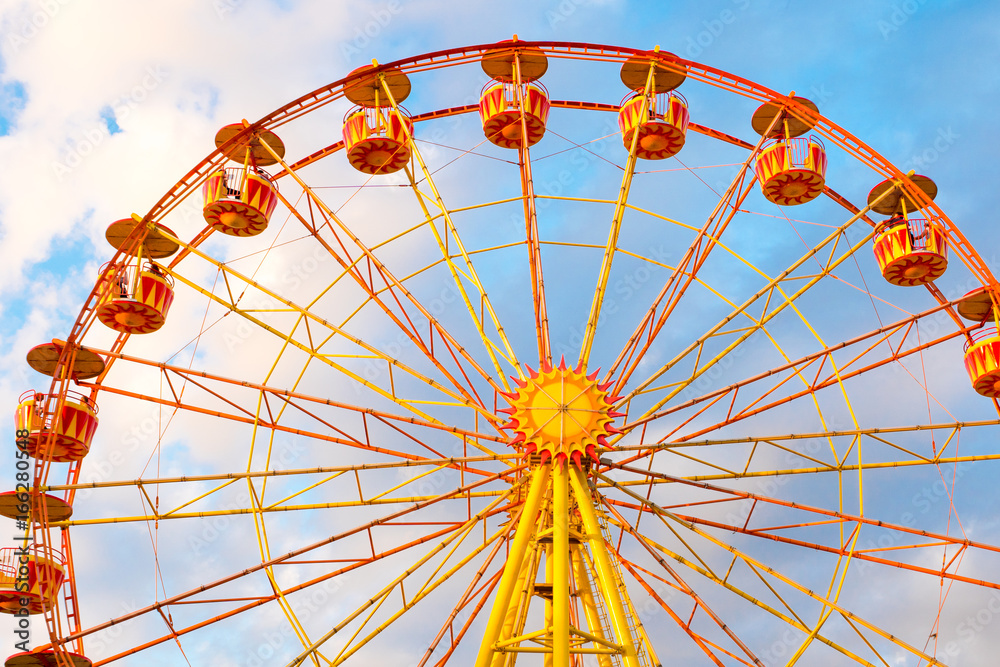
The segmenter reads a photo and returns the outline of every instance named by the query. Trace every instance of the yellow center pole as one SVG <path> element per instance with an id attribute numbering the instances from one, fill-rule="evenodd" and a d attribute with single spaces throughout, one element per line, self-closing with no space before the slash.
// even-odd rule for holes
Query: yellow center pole
<path id="1" fill-rule="evenodd" d="M 585 615 L 590 633 L 602 641 L 607 639 L 604 629 L 589 582 L 589 577 L 585 560 L 579 547 L 572 549 L 571 555 L 573 563 L 576 589 L 584 610 Z M 611 658 L 605 654 L 598 654 L 598 667 L 612 667 Z M 595 643 L 595 649 L 604 647 Z"/>
<path id="2" fill-rule="evenodd" d="M 609 608 L 612 624 L 617 642 L 624 648 L 623 663 L 626 667 L 640 667 L 627 616 L 617 583 L 617 579 L 607 551 L 607 547 L 593 505 L 593 501 L 583 471 L 575 466 L 571 466 L 569 480 L 577 500 L 588 542 L 591 548 L 597 573 L 596 584 Z"/>
<path id="3" fill-rule="evenodd" d="M 567 461 L 562 461 L 554 466 L 552 483 L 553 501 L 552 585 L 553 607 L 552 634 L 554 667 L 569 667 L 569 506 L 568 468 L 572 465 Z"/>
<path id="4" fill-rule="evenodd" d="M 533 473 L 531 485 L 520 516 L 515 535 L 498 589 L 474 667 L 488 667 L 492 661 L 495 644 L 501 632 L 516 585 L 520 577 L 526 549 L 534 533 L 533 526 L 548 486 L 551 470 L 551 463 L 539 466 Z"/>
<path id="5" fill-rule="evenodd" d="M 528 549 L 514 590 L 521 592 L 519 599 L 509 605 L 508 611 L 499 640 L 504 641 L 523 632 L 523 625 L 529 601 L 526 597 L 529 581 L 533 582 L 537 573 L 538 562 L 536 550 Z M 513 655 L 509 653 L 495 653 L 491 667 L 504 667 L 507 657 Z"/>
<path id="6" fill-rule="evenodd" d="M 545 582 L 551 585 L 554 577 L 553 566 L 554 560 L 553 545 L 551 541 L 545 546 Z M 543 618 L 544 626 L 549 632 L 553 625 L 553 611 L 554 589 L 553 587 L 552 594 L 544 600 L 544 611 Z M 548 652 L 543 655 L 543 667 L 554 667 L 552 652 Z M 549 508 L 549 513 L 551 517 L 551 508 Z"/>

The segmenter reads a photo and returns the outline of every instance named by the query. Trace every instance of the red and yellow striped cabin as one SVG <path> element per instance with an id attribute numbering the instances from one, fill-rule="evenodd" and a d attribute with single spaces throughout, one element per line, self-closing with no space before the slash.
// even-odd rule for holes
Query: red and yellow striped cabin
<path id="1" fill-rule="evenodd" d="M 102 267 L 102 282 L 99 287 L 96 313 L 99 320 L 107 326 L 122 333 L 141 334 L 155 331 L 162 327 L 174 298 L 173 281 L 171 277 L 162 273 L 155 264 L 150 263 L 135 276 L 136 266 L 128 264 L 113 265 L 109 263 Z"/>
<path id="2" fill-rule="evenodd" d="M 656 160 L 668 158 L 677 154 L 684 145 L 689 118 L 688 106 L 683 97 L 676 93 L 650 95 L 646 104 L 646 116 L 642 116 L 642 109 L 645 96 L 641 94 L 634 95 L 623 100 L 618 116 L 618 124 L 623 136 L 623 143 L 626 149 L 630 149 L 634 133 L 638 127 L 639 135 L 636 146 L 636 157 L 643 159 Z"/>
<path id="3" fill-rule="evenodd" d="M 407 163 L 411 156 L 409 141 L 413 131 L 413 122 L 406 113 L 391 107 L 359 107 L 351 110 L 345 117 L 343 128 L 343 138 L 349 161 L 355 169 L 368 174 L 390 174 L 401 170 Z"/>
<path id="4" fill-rule="evenodd" d="M 765 197 L 776 204 L 784 206 L 801 204 L 813 200 L 823 192 L 827 160 L 825 149 L 817 137 L 779 139 L 766 145 L 760 152 L 755 165 L 755 171 Z"/>
<path id="5" fill-rule="evenodd" d="M 1000 398 L 1000 332 L 995 322 L 988 322 L 980 329 L 971 334 L 971 341 L 966 342 L 964 363 L 974 389 L 977 393 L 990 398 Z"/>
<path id="6" fill-rule="evenodd" d="M 41 458 L 47 441 L 51 460 L 57 462 L 77 461 L 83 459 L 89 451 L 98 424 L 97 407 L 90 399 L 74 391 L 67 391 L 62 408 L 57 415 L 46 415 L 44 411 L 47 397 L 49 410 L 56 410 L 58 396 L 26 391 L 21 397 L 15 416 L 16 429 L 28 430 L 26 452 L 34 458 Z"/>
<path id="7" fill-rule="evenodd" d="M 259 168 L 230 167 L 221 169 L 209 176 L 203 186 L 204 204 L 204 218 L 211 227 L 225 234 L 241 237 L 258 235 L 265 230 L 278 201 L 277 187 L 268 174 Z"/>
<path id="8" fill-rule="evenodd" d="M 947 240 L 943 228 L 935 222 L 920 218 L 894 218 L 883 223 L 873 237 L 875 256 L 885 279 L 893 285 L 910 286 L 925 284 L 933 281 L 942 276 L 948 265 Z"/>
<path id="9" fill-rule="evenodd" d="M 479 111 L 486 138 L 495 145 L 505 148 L 520 148 L 523 140 L 524 146 L 531 146 L 537 143 L 544 135 L 550 107 L 549 97 L 546 89 L 539 83 L 521 84 L 520 89 L 513 83 L 499 83 L 494 81 L 488 84 L 482 92 L 479 105 Z M 520 104 L 523 98 L 524 104 L 523 124 Z M 522 136 L 526 128 L 526 137 Z"/>
<path id="10" fill-rule="evenodd" d="M 15 614 L 25 607 L 29 614 L 41 614 L 52 607 L 65 577 L 63 556 L 60 552 L 43 545 L 34 545 L 23 549 L 15 547 L 7 547 L 0 549 L 0 613 Z"/>

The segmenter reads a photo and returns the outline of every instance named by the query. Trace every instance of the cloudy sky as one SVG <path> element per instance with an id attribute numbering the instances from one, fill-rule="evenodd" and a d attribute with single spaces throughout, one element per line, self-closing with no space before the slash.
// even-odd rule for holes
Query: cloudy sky
<path id="1" fill-rule="evenodd" d="M 130 2 L 123 0 L 0 0 L 0 400 L 13 408 L 21 392 L 49 386 L 23 362 L 31 346 L 66 336 L 110 251 L 103 231 L 112 220 L 147 211 L 212 150 L 215 131 L 224 124 L 260 117 L 376 58 L 382 63 L 443 49 L 510 39 L 581 42 L 663 50 L 816 101 L 822 113 L 902 169 L 932 175 L 941 193 L 936 201 L 995 273 L 1000 230 L 993 220 L 1000 97 L 1000 7 L 991 2 L 906 0 L 815 3 L 793 0 L 709 0 L 704 2 L 403 0 L 189 0 Z M 217 527 L 124 529 L 119 533 L 74 532 L 86 627 L 230 573 L 243 550 L 260 563 L 252 522 Z M 99 446 L 107 448 L 85 471 L 101 480 L 246 470 L 248 431 L 181 415 L 167 430 L 168 412 L 109 398 L 102 406 Z M 865 597 L 864 588 L 875 580 L 875 567 L 851 579 L 845 599 L 894 630 L 910 596 L 934 600 L 913 615 L 909 641 L 949 665 L 990 665 L 1000 644 L 988 627 L 1000 605 L 984 589 L 955 587 L 939 627 L 934 625 L 939 579 L 883 576 L 908 592 Z M 896 373 L 876 375 L 853 389 L 863 427 L 997 418 L 992 405 L 969 390 L 960 359 L 952 349 Z M 271 339 L 231 323 L 186 289 L 163 336 L 130 341 L 129 353 L 262 383 L 279 348 Z M 228 635 L 201 632 L 118 664 L 224 664 L 282 664 L 298 653 L 274 604 Z M 240 251 L 215 237 L 204 249 L 242 272 L 318 303 L 316 311 L 343 316 L 342 304 L 322 302 L 309 278 L 329 268 L 326 257 L 284 232 Z M 346 168 L 341 164 L 311 171 L 332 207 L 351 215 L 362 238 L 384 239 L 413 204 L 386 191 L 353 199 L 335 188 Z M 903 479 L 895 500 L 890 486 L 871 494 L 883 520 L 899 523 L 911 511 L 931 529 L 955 534 L 939 471 Z M 988 502 L 992 463 L 958 470 L 963 528 L 996 545 L 1000 534 Z M 474 102 L 485 77 L 469 68 L 455 82 L 433 78 L 407 102 L 414 113 Z M 615 104 L 625 92 L 611 70 L 607 81 L 576 69 L 546 80 L 554 98 L 585 99 Z M 342 105 L 309 126 L 289 125 L 283 137 L 293 160 L 339 140 Z M 95 661 L 165 632 L 161 618 L 148 616 L 122 631 L 106 631 L 87 640 Z M 497 167 L 477 163 L 483 172 L 441 173 L 459 206 L 489 199 Z M 692 103 L 692 122 L 720 122 L 724 130 L 753 143 L 749 125 L 727 124 L 726 116 L 746 114 L 709 95 L 683 89 Z M 795 639 L 748 622 L 744 628 L 766 665 L 783 664 Z M 637 304 L 632 292 L 654 296 L 659 274 L 635 266 L 611 279 L 625 311 Z M 933 300 L 871 286 L 887 323 L 931 307 Z M 288 438 L 275 446 L 276 469 L 334 464 L 308 443 Z M 568 194 L 600 180 L 613 201 L 620 175 L 594 158 L 596 147 L 566 186 Z M 317 539 L 332 532 L 293 519 L 269 528 L 273 555 L 301 546 L 296 531 Z M 843 191 L 859 204 L 878 177 L 835 151 Z M 644 259 L 680 258 L 668 236 L 654 243 L 645 222 L 623 236 Z M 141 499 L 95 493 L 81 516 L 99 517 L 144 512 Z M 416 246 L 386 248 L 383 257 L 402 274 L 428 264 L 419 254 L 437 250 L 429 236 Z M 755 423 L 760 435 L 824 430 L 789 409 Z M 414 286 L 435 316 L 459 298 L 436 277 Z M 847 339 L 838 322 L 857 302 L 833 302 L 812 312 L 834 341 Z M 761 267 L 784 247 L 778 240 L 749 243 L 747 227 L 730 231 Z M 448 166 L 448 144 L 462 145 L 465 127 L 456 124 L 444 139 L 423 145 L 431 165 Z M 359 390 L 310 376 L 301 385 L 312 393 L 351 402 Z M 594 272 L 588 275 L 583 297 L 576 283 L 553 283 L 552 299 L 588 305 Z M 198 207 L 193 218 L 180 209 L 168 223 L 185 241 L 200 232 Z M 187 278 L 211 290 L 218 276 L 213 266 L 192 260 Z M 416 663 L 430 637 L 392 647 L 400 664 Z M 735 162 L 729 153 L 692 141 L 700 165 Z M 303 603 L 323 608 L 334 594 L 360 604 L 370 592 L 346 595 L 340 585 Z M 741 487 L 748 491 L 781 496 L 822 494 L 794 483 L 783 488 Z M 289 255 L 268 265 L 259 256 L 277 238 L 288 242 Z M 575 351 L 575 321 L 568 315 L 553 342 Z M 827 430 L 848 429 L 853 416 L 829 404 Z M 158 376 L 138 373 L 120 385 L 162 391 Z M 950 298 L 975 285 L 958 271 L 941 289 Z M 210 508 L 247 507 L 243 491 L 219 495 Z M 577 211 L 556 206 L 550 212 L 568 235 Z M 885 651 L 891 665 L 924 665 L 913 653 Z M 501 286 L 507 261 L 499 254 L 483 264 Z M 378 331 L 376 339 L 411 360 L 416 351 Z M 276 370 L 279 387 L 296 382 L 295 359 Z M 196 350 L 190 343 L 199 331 L 216 320 L 215 337 Z M 259 595 L 260 579 L 218 597 Z M 327 617 L 299 609 L 313 636 Z M 377 331 L 380 321 L 360 316 L 354 333 Z M 812 215 L 828 227 L 842 224 L 848 216 L 822 213 Z M 280 583 L 290 587 L 314 575 L 302 567 Z M 574 256 L 554 254 L 554 274 L 570 268 Z M 688 645 L 682 654 L 692 665 L 712 664 Z M 758 552 L 785 565 L 796 559 L 777 549 Z M 276 640 L 233 640 L 240 632 L 264 635 L 279 631 Z M 536 181 L 553 196 L 560 171 Z M 689 314 L 716 318 L 719 312 L 697 302 Z M 106 474 L 99 468 L 120 451 L 125 462 Z M 660 212 L 686 221 L 687 209 L 679 203 Z M 996 438 L 986 434 L 968 437 L 973 450 Z M 832 566 L 823 560 L 818 586 L 828 585 Z M 474 244 L 499 244 L 498 237 L 470 235 Z M 790 344 L 785 348 L 796 357 L 816 348 Z M 175 607 L 178 625 L 199 618 Z M 920 384 L 937 386 L 933 408 Z M 636 191 L 638 203 L 657 194 L 656 188 Z M 568 132 L 577 143 L 601 133 Z M 108 335 L 97 332 L 93 345 L 111 345 Z M 356 526 L 379 512 L 344 519 Z M 671 188 L 660 195 L 680 199 L 684 191 Z M 352 491 L 333 487 L 326 501 Z M 818 653 L 832 665 L 844 655 Z M 673 330 L 679 339 L 686 335 L 686 320 Z M 908 386 L 889 399 L 900 377 Z M 150 543 L 158 545 L 160 562 L 150 557 Z M 392 487 L 389 475 L 369 483 Z M 110 539 L 125 556 L 112 558 Z M 987 567 L 977 554 L 968 567 Z M 466 319 L 456 330 L 474 334 Z M 532 342 L 513 333 L 515 346 Z"/>

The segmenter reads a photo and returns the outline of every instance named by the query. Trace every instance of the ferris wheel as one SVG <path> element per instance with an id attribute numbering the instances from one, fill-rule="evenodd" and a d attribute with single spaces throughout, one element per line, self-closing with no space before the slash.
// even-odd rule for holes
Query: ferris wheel
<path id="1" fill-rule="evenodd" d="M 448 50 L 360 68 L 256 121 L 227 124 L 215 136 L 215 149 L 145 213 L 111 223 L 106 236 L 113 250 L 68 336 L 32 348 L 27 362 L 52 383 L 24 394 L 15 414 L 25 483 L 0 496 L 0 512 L 16 521 L 26 538 L 0 556 L 0 612 L 44 618 L 49 637 L 7 658 L 7 667 L 122 664 L 477 665 L 945 665 L 966 646 L 946 641 L 954 610 L 997 591 L 996 545 L 962 523 L 961 477 L 999 456 L 991 446 L 1000 423 L 1000 337 L 996 278 L 939 205 L 931 178 L 902 171 L 820 113 L 816 103 L 662 51 L 575 43 L 512 41 Z"/>

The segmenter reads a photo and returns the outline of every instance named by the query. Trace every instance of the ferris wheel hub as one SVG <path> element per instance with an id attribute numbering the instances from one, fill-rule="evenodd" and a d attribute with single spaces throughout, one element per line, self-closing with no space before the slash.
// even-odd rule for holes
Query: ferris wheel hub
<path id="1" fill-rule="evenodd" d="M 570 370 L 562 364 L 556 368 L 549 366 L 531 374 L 525 381 L 521 381 L 515 393 L 505 394 L 513 407 L 508 411 L 512 416 L 506 427 L 515 431 L 511 444 L 522 445 L 528 454 L 541 454 L 543 459 L 550 458 L 559 463 L 570 460 L 580 467 L 586 459 L 597 460 L 597 448 L 608 448 L 606 436 L 619 432 L 610 424 L 619 414 L 613 411 L 613 404 L 617 397 L 608 396 L 609 385 L 596 382 L 596 373 L 587 375 L 580 366 Z"/>

